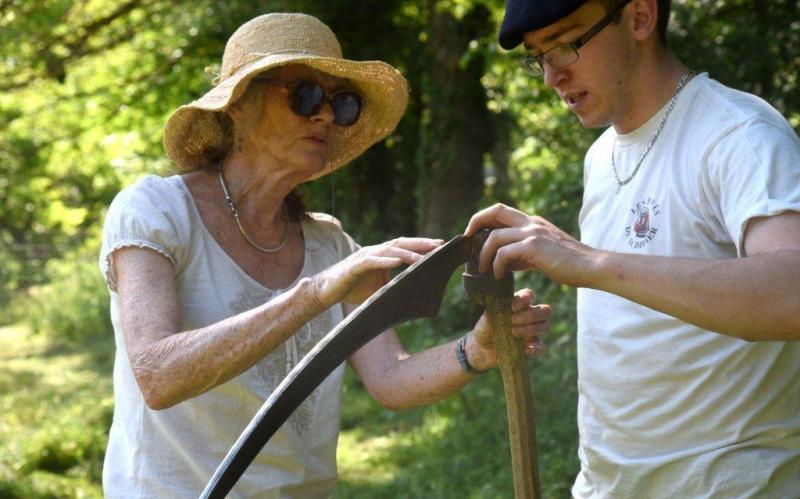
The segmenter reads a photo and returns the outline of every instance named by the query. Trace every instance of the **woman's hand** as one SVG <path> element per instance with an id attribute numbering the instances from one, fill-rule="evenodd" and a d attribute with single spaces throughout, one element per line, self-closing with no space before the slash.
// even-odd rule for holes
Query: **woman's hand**
<path id="1" fill-rule="evenodd" d="M 313 277 L 317 300 L 324 309 L 336 303 L 343 302 L 354 304 L 360 304 L 388 282 L 389 271 L 404 264 L 410 265 L 418 261 L 422 256 L 442 245 L 442 240 L 422 238 L 398 238 L 378 245 L 364 247 L 341 261 Z"/>
<path id="2" fill-rule="evenodd" d="M 545 346 L 541 340 L 542 336 L 550 331 L 551 306 L 544 304 L 535 305 L 536 299 L 534 293 L 529 289 L 525 288 L 515 293 L 511 306 L 512 310 L 511 322 L 512 326 L 511 334 L 522 339 L 526 356 L 531 357 L 540 356 L 545 350 Z M 466 349 L 467 357 L 471 365 L 479 370 L 490 369 L 497 364 L 487 317 L 485 312 L 480 318 L 467 339 Z"/>

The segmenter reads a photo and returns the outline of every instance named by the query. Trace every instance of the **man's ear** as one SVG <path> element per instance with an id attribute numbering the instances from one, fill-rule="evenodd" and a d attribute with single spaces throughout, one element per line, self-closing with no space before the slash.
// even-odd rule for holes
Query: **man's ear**
<path id="1" fill-rule="evenodd" d="M 645 41 L 654 36 L 657 36 L 657 27 L 658 9 L 657 0 L 633 0 L 628 13 L 634 37 L 637 41 Z"/>

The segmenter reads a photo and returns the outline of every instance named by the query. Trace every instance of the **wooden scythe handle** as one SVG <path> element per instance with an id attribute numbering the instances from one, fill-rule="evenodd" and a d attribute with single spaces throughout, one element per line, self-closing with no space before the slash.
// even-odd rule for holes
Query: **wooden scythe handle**
<path id="1" fill-rule="evenodd" d="M 464 285 L 468 298 L 485 306 L 497 359 L 503 382 L 507 408 L 508 424 L 515 493 L 516 499 L 537 499 L 541 498 L 532 396 L 526 360 L 521 339 L 511 336 L 511 302 L 514 290 L 513 274 L 509 272 L 501 280 L 496 280 L 491 272 L 478 275 L 478 257 L 490 230 L 483 229 L 471 238 L 464 277 Z"/>

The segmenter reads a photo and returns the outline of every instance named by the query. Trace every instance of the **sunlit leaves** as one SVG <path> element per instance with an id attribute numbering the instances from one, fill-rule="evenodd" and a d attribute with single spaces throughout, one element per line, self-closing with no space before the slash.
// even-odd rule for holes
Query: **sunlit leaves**
<path id="1" fill-rule="evenodd" d="M 503 0 L 398 0 L 274 1 L 264 5 L 243 0 L 210 0 L 175 2 L 168 0 L 9 0 L 0 2 L 0 166 L 0 250 L 47 256 L 49 247 L 80 243 L 83 228 L 99 223 L 103 210 L 119 187 L 144 174 L 170 170 L 161 145 L 162 126 L 172 110 L 209 90 L 211 77 L 204 69 L 218 67 L 226 39 L 242 22 L 268 11 L 304 11 L 319 17 L 336 31 L 347 56 L 357 59 L 383 59 L 398 67 L 409 80 L 412 95 L 408 112 L 391 137 L 335 176 L 336 190 L 328 182 L 310 185 L 311 204 L 324 211 L 334 205 L 350 230 L 369 241 L 416 230 L 417 196 L 428 174 L 425 160 L 453 135 L 436 127 L 445 118 L 462 110 L 457 107 L 432 111 L 433 105 L 462 84 L 451 81 L 433 84 L 431 12 L 445 13 L 456 20 L 455 28 L 470 35 L 455 59 L 462 72 L 474 64 L 483 64 L 481 83 L 492 124 L 493 144 L 485 160 L 487 202 L 502 198 L 563 221 L 572 228 L 580 199 L 582 155 L 597 132 L 584 130 L 551 90 L 519 69 L 517 61 L 523 50 L 506 51 L 497 47 L 496 34 L 504 12 Z M 724 83 L 759 94 L 786 115 L 796 130 L 800 130 L 800 3 L 795 0 L 674 0 L 670 42 L 677 55 L 695 70 L 705 70 Z"/>
<path id="2" fill-rule="evenodd" d="M 692 69 L 709 72 L 710 76 L 724 83 L 759 95 L 792 120 L 794 128 L 799 131 L 797 114 L 800 109 L 800 90 L 797 79 L 800 67 L 800 3 L 796 0 L 778 0 L 767 2 L 756 0 L 733 0 L 721 1 L 699 0 L 677 0 L 673 8 L 672 27 L 674 34 L 669 40 L 676 52 Z"/>

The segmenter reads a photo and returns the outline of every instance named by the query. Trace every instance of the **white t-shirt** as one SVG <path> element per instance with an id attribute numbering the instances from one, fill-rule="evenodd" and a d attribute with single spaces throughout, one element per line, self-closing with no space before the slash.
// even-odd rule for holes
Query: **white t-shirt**
<path id="1" fill-rule="evenodd" d="M 167 257 L 175 265 L 178 298 L 184 330 L 200 328 L 255 307 L 281 294 L 284 289 L 268 290 L 246 274 L 219 245 L 206 228 L 181 176 L 164 178 L 149 176 L 120 192 L 111 205 L 105 223 L 100 265 L 111 291 L 111 313 L 117 349 L 114 370 L 115 410 L 103 472 L 104 493 L 109 498 L 157 498 L 197 497 L 251 418 L 292 367 L 328 332 L 343 319 L 343 308 L 337 305 L 313 319 L 276 350 L 241 375 L 197 397 L 160 411 L 147 408 L 131 370 L 121 329 L 119 303 L 111 260 L 116 249 L 132 246 L 151 248 Z M 235 486 L 230 497 L 274 498 L 311 498 L 332 496 L 336 481 L 336 450 L 340 420 L 341 390 L 344 367 L 340 366 L 310 395 L 266 445 Z M 316 216 L 302 222 L 305 250 L 304 264 L 298 279 L 313 275 L 348 256 L 358 245 L 334 223 Z"/>
<path id="2" fill-rule="evenodd" d="M 581 470 L 572 489 L 574 496 L 584 498 L 784 498 L 800 496 L 800 342 L 749 342 L 710 332 L 606 292 L 583 288 L 578 291 L 579 430 Z M 800 141 L 785 119 L 762 99 L 726 87 L 702 74 L 687 82 L 661 134 L 633 180 L 617 194 L 610 161 L 613 142 L 617 139 L 615 161 L 621 178 L 627 178 L 661 122 L 666 106 L 637 130 L 618 137 L 612 127 L 605 131 L 587 152 L 584 175 L 585 191 L 580 218 L 581 240 L 594 247 L 620 253 L 714 259 L 743 257 L 743 232 L 750 218 L 800 210 Z"/>

